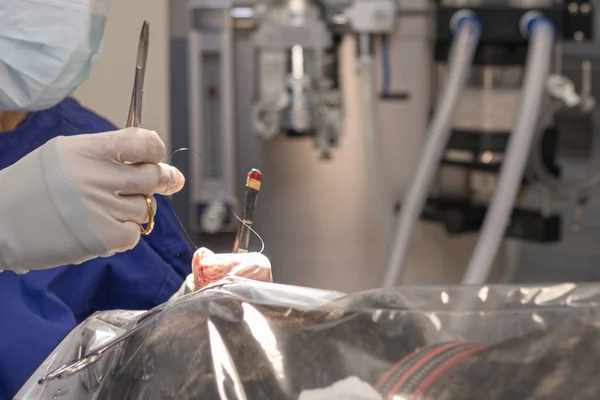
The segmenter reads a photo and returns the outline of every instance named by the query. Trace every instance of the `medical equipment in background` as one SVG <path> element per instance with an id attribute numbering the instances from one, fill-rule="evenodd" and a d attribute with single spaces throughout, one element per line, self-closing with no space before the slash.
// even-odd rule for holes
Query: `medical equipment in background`
<path id="1" fill-rule="evenodd" d="M 254 15 L 256 26 L 253 36 L 257 69 L 256 90 L 256 99 L 252 112 L 252 121 L 255 131 L 265 140 L 271 139 L 280 133 L 290 136 L 312 136 L 322 159 L 331 159 L 331 149 L 338 146 L 342 127 L 341 98 L 337 65 L 337 54 L 340 38 L 328 29 L 326 22 L 326 9 L 316 0 L 276 0 L 260 2 L 254 6 Z"/>
<path id="2" fill-rule="evenodd" d="M 392 227 L 393 215 L 391 211 L 391 207 L 386 200 L 389 196 L 389 190 L 381 180 L 381 174 L 379 167 L 376 134 L 377 130 L 376 117 L 375 80 L 374 61 L 374 41 L 377 36 L 386 37 L 395 29 L 397 6 L 396 1 L 384 0 L 356 0 L 343 12 L 348 18 L 348 28 L 357 36 L 358 48 L 357 53 L 358 65 L 361 87 L 363 130 L 363 136 L 367 168 L 373 203 L 378 220 L 379 229 L 384 240 L 388 240 Z M 384 82 L 383 98 L 389 98 L 388 82 Z"/>
<path id="3" fill-rule="evenodd" d="M 238 208 L 238 198 L 236 188 L 235 158 L 236 150 L 235 143 L 233 107 L 234 102 L 233 73 L 233 41 L 232 18 L 230 14 L 228 1 L 192 1 L 188 3 L 191 16 L 191 28 L 188 34 L 188 79 L 190 87 L 188 94 L 189 129 L 188 133 L 190 148 L 202 155 L 190 157 L 190 178 L 188 182 L 190 189 L 190 228 L 196 232 L 235 232 L 237 220 L 233 214 Z"/>
<path id="4" fill-rule="evenodd" d="M 581 63 L 582 71 L 581 94 L 577 93 L 573 82 L 564 76 L 560 75 L 553 75 L 548 79 L 547 88 L 551 100 L 544 108 L 537 133 L 533 151 L 530 160 L 530 167 L 528 171 L 528 178 L 539 184 L 547 195 L 560 200 L 569 200 L 574 198 L 576 202 L 573 219 L 570 227 L 572 232 L 579 232 L 584 209 L 591 197 L 594 189 L 600 181 L 599 149 L 600 143 L 598 136 L 600 132 L 600 112 L 596 100 L 591 94 L 592 77 L 590 61 L 586 60 Z M 574 181 L 564 181 L 548 170 L 544 164 L 542 153 L 539 149 L 543 146 L 543 141 L 545 137 L 544 128 L 549 124 L 556 113 L 563 109 L 573 109 L 577 110 L 590 118 L 592 131 L 592 144 L 588 172 L 584 177 Z"/>
<path id="5" fill-rule="evenodd" d="M 380 181 L 376 146 L 374 50 L 374 36 L 391 33 L 395 27 L 397 6 L 394 0 L 356 0 L 341 8 L 341 13 L 318 0 L 280 0 L 260 2 L 254 7 L 257 27 L 253 35 L 253 42 L 256 50 L 258 77 L 256 83 L 257 99 L 253 109 L 252 119 L 255 130 L 264 139 L 271 139 L 281 132 L 290 137 L 311 135 L 322 159 L 331 160 L 331 149 L 338 147 L 342 128 L 342 112 L 337 60 L 341 35 L 350 32 L 358 35 L 358 46 L 357 53 L 361 83 L 364 140 L 372 194 L 374 198 L 380 227 L 384 238 L 388 237 L 391 229 L 392 209 L 385 201 L 387 189 Z"/>
<path id="6" fill-rule="evenodd" d="M 258 2 L 253 8 L 236 7 L 227 12 L 228 2 L 193 0 L 188 3 L 192 11 L 194 27 L 188 36 L 189 80 L 192 88 L 202 87 L 200 91 L 190 90 L 190 120 L 189 141 L 194 148 L 211 157 L 205 164 L 222 167 L 220 172 L 202 171 L 202 162 L 194 157 L 190 165 L 192 178 L 191 224 L 196 230 L 213 233 L 230 230 L 232 219 L 227 209 L 238 203 L 230 186 L 232 172 L 235 168 L 233 160 L 232 120 L 225 121 L 232 113 L 233 87 L 224 83 L 231 67 L 232 20 L 251 21 L 245 28 L 253 28 L 252 38 L 256 67 L 255 102 L 252 109 L 252 124 L 255 131 L 262 139 L 269 140 L 281 133 L 289 137 L 312 137 L 321 159 L 328 160 L 332 157 L 331 150 L 339 146 L 343 120 L 339 79 L 338 52 L 342 34 L 350 30 L 360 35 L 359 55 L 364 99 L 365 142 L 374 196 L 381 198 L 386 189 L 378 180 L 375 141 L 373 41 L 376 34 L 388 33 L 393 30 L 396 18 L 396 3 L 392 0 L 360 0 L 343 9 L 345 14 L 328 11 L 324 4 L 315 0 L 282 0 Z M 385 236 L 390 234 L 391 208 L 383 205 L 381 199 L 377 208 Z M 228 204 L 223 203 L 220 187 L 225 187 Z M 406 98 L 401 94 L 385 93 L 386 98 Z M 215 83 L 218 70 L 221 69 L 221 88 Z M 211 54 L 198 57 L 198 51 Z M 208 98 L 200 96 L 204 91 Z M 215 97 L 222 101 L 217 103 Z"/>
<path id="7" fill-rule="evenodd" d="M 449 51 L 452 23 L 461 10 L 467 9 L 482 22 L 482 37 L 474 61 L 476 65 L 465 90 L 457 89 L 455 101 L 460 102 L 456 118 L 441 125 L 439 129 L 453 129 L 450 138 L 436 131 L 436 119 L 443 111 L 452 112 L 441 100 L 435 110 L 421 160 L 406 196 L 401 205 L 396 234 L 382 283 L 388 287 L 397 284 L 406 266 L 419 217 L 441 221 L 451 235 L 482 230 L 463 281 L 472 284 L 480 284 L 486 281 L 504 236 L 542 243 L 559 241 L 561 232 L 560 216 L 544 211 L 514 209 L 517 192 L 523 192 L 531 182 L 524 181 L 523 176 L 529 157 L 529 152 L 537 131 L 547 77 L 552 64 L 551 56 L 560 57 L 560 33 L 579 41 L 583 35 L 582 31 L 570 32 L 569 16 L 574 14 L 558 2 L 546 1 L 482 5 L 478 2 L 456 2 L 449 0 L 441 2 L 437 12 L 437 30 L 436 59 L 440 61 L 457 62 L 457 54 Z M 557 148 L 555 128 L 550 125 L 551 132 L 546 131 L 543 161 L 547 169 L 559 173 L 555 163 Z M 464 189 L 445 193 L 444 174 L 450 168 L 465 173 Z M 454 85 L 451 65 L 448 69 L 444 98 Z M 439 180 L 431 199 L 426 199 L 437 171 Z M 439 161 L 444 164 L 438 173 Z M 559 34 L 555 42 L 555 28 Z M 469 65 L 462 65 L 468 71 Z"/>
<path id="8" fill-rule="evenodd" d="M 554 23 L 540 13 L 531 12 L 523 17 L 520 25 L 523 36 L 527 37 L 530 41 L 523 82 L 523 87 L 515 124 L 511 132 L 494 194 L 485 217 L 478 241 L 464 277 L 462 283 L 471 284 L 484 283 L 487 279 L 510 221 L 517 192 L 521 186 L 530 151 L 537 129 L 542 108 L 555 38 L 555 30 Z"/>
<path id="9" fill-rule="evenodd" d="M 216 186 L 223 185 L 228 204 L 239 203 L 234 190 L 235 148 L 244 147 L 237 161 L 247 166 L 249 133 L 257 135 L 261 145 L 250 165 L 260 165 L 275 181 L 263 195 L 272 216 L 257 216 L 257 225 L 262 229 L 275 264 L 285 263 L 287 268 L 298 270 L 305 250 L 284 244 L 285 236 L 267 231 L 294 230 L 305 248 L 317 249 L 315 260 L 333 260 L 325 252 L 337 253 L 353 247 L 352 262 L 379 264 L 370 253 L 392 234 L 396 188 L 383 183 L 381 171 L 391 163 L 380 160 L 382 143 L 391 141 L 377 134 L 385 128 L 399 137 L 421 136 L 426 107 L 430 108 L 431 121 L 418 168 L 414 168 L 413 185 L 399 205 L 409 224 L 398 229 L 390 259 L 381 264 L 406 266 L 418 219 L 441 222 L 450 236 L 477 232 L 483 227 L 486 212 L 495 201 L 503 211 L 490 220 L 497 221 L 500 215 L 512 214 L 506 230 L 493 229 L 495 240 L 481 239 L 487 249 L 502 237 L 539 243 L 554 243 L 560 240 L 561 218 L 544 204 L 540 209 L 525 209 L 511 199 L 516 180 L 507 181 L 504 197 L 492 189 L 509 173 L 501 173 L 502 160 L 516 158 L 513 172 L 522 177 L 523 154 L 531 147 L 531 132 L 520 136 L 536 117 L 519 118 L 519 98 L 530 90 L 531 83 L 523 87 L 528 50 L 534 48 L 525 20 L 545 17 L 553 24 L 556 39 L 552 41 L 553 60 L 561 59 L 561 48 L 569 42 L 582 43 L 593 38 L 592 23 L 594 12 L 591 3 L 539 0 L 525 1 L 417 1 L 410 3 L 381 0 L 347 0 L 229 1 L 187 0 L 192 31 L 188 34 L 190 111 L 189 147 L 219 142 L 218 149 L 210 153 L 205 145 L 202 153 L 222 170 L 210 178 L 199 172 L 201 160 L 192 156 L 188 184 L 191 188 L 191 225 L 204 232 L 233 231 L 234 221 L 225 211 L 225 203 Z M 328 206 L 355 195 L 352 190 L 368 190 L 378 216 L 382 234 L 374 239 L 373 232 L 353 235 L 348 241 L 327 238 L 328 216 L 318 201 L 293 202 L 300 192 L 315 197 L 329 196 L 330 183 L 310 178 L 327 174 L 334 181 L 346 180 L 349 163 L 341 157 L 356 144 L 341 134 L 347 105 L 341 103 L 342 77 L 337 68 L 341 37 L 355 36 L 357 69 L 361 106 L 360 151 L 365 155 L 369 189 L 358 180 L 344 190 L 334 187 L 335 197 Z M 543 130 L 541 161 L 546 171 L 559 175 L 556 159 L 558 148 L 556 126 L 552 119 Z M 388 109 L 397 105 L 402 125 L 391 126 L 380 114 L 386 100 L 405 100 L 385 105 Z M 397 66 L 400 41 L 410 49 L 402 58 L 416 58 L 420 63 L 409 71 Z M 355 210 L 356 217 L 340 230 L 359 232 L 366 227 L 366 211 Z M 421 94 L 429 91 L 434 65 L 438 70 L 436 87 L 443 95 L 433 103 Z M 311 160 L 302 141 L 312 140 L 325 162 Z M 532 188 L 531 179 L 519 177 L 515 187 L 520 196 Z M 386 274 L 383 284 L 394 285 L 402 270 Z M 300 207 L 303 213 L 314 212 L 318 217 L 298 221 Z M 383 73 L 378 83 L 375 68 L 380 53 Z M 301 283 L 321 287 L 319 275 Z M 281 215 L 297 215 L 285 221 L 295 226 L 281 227 Z M 434 44 L 433 57 L 425 59 L 427 43 Z M 551 62 L 551 73 L 561 73 L 560 62 Z M 390 89 L 390 71 L 395 72 L 395 91 Z M 434 39 L 424 33 L 430 21 Z M 218 93 L 219 101 L 209 101 L 210 93 Z M 311 165 L 298 173 L 299 162 Z M 538 109 L 525 97 L 522 104 Z M 506 147 L 514 136 L 519 136 L 514 145 Z M 408 26 L 417 33 L 407 37 Z M 364 274 L 381 274 L 374 268 Z M 521 150 L 509 158 L 515 147 Z"/>
<path id="10" fill-rule="evenodd" d="M 438 168 L 439 161 L 448 141 L 451 130 L 451 124 L 459 103 L 461 93 L 466 83 L 482 29 L 481 24 L 475 14 L 469 11 L 459 11 L 453 18 L 451 27 L 455 34 L 453 44 L 448 71 L 448 78 L 427 133 L 423 153 L 412 179 L 399 215 L 395 237 L 390 254 L 389 266 L 383 278 L 383 285 L 392 286 L 402 278 L 402 266 L 406 265 L 423 206 Z"/>
<path id="11" fill-rule="evenodd" d="M 378 222 L 384 237 L 388 237 L 391 227 L 391 208 L 385 201 L 387 189 L 380 181 L 380 173 L 378 169 L 376 142 L 374 44 L 376 35 L 384 35 L 394 31 L 397 5 L 394 0 L 359 0 L 341 5 L 331 5 L 319 0 L 287 0 L 283 1 L 259 2 L 254 8 L 257 27 L 252 39 L 256 50 L 258 77 L 256 83 L 257 99 L 253 109 L 252 119 L 255 130 L 263 139 L 270 140 L 281 132 L 289 137 L 311 136 L 322 160 L 330 160 L 333 156 L 331 150 L 339 146 L 342 127 L 342 112 L 338 58 L 341 38 L 346 33 L 356 34 L 358 38 L 357 56 L 361 86 L 365 154 L 367 158 L 372 195 L 375 199 Z M 393 94 L 386 92 L 383 97 L 392 98 Z"/>

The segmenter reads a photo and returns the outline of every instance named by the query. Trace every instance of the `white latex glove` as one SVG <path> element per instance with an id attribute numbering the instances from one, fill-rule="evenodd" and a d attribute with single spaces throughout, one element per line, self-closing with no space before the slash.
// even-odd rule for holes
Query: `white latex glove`
<path id="1" fill-rule="evenodd" d="M 205 248 L 199 248 L 194 255 L 192 265 L 192 274 L 188 275 L 186 280 L 179 290 L 171 299 L 173 299 L 200 289 L 211 283 L 218 281 L 228 275 L 234 275 L 265 282 L 272 282 L 271 265 L 269 259 L 261 253 L 239 253 L 241 254 L 230 253 L 216 254 Z"/>
<path id="2" fill-rule="evenodd" d="M 147 222 L 147 205 L 143 195 L 161 194 L 170 195 L 182 189 L 185 177 L 175 168 L 161 163 L 165 155 L 165 145 L 156 132 L 135 128 L 128 129 L 105 133 L 55 138 L 6 169 L 0 171 L 0 268 L 21 273 L 31 270 L 44 269 L 66 264 L 77 264 L 99 256 L 107 256 L 133 248 L 141 238 L 138 224 Z"/>

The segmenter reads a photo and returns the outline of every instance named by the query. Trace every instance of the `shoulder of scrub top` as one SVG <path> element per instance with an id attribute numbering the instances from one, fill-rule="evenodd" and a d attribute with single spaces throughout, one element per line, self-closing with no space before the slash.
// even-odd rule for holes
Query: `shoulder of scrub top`
<path id="1" fill-rule="evenodd" d="M 115 125 L 102 116 L 87 108 L 73 98 L 67 98 L 60 103 L 54 108 L 40 113 L 55 113 L 54 118 L 62 120 L 61 126 L 58 132 L 52 137 L 62 135 L 69 136 L 86 133 L 97 133 L 110 131 L 118 129 Z"/>
<path id="2" fill-rule="evenodd" d="M 71 136 L 81 134 L 105 132 L 117 129 L 111 122 L 79 104 L 75 99 L 67 98 L 55 106 L 45 110 L 30 113 L 14 131 L 0 133 L 0 169 L 10 166 L 31 152 L 57 136 Z"/>

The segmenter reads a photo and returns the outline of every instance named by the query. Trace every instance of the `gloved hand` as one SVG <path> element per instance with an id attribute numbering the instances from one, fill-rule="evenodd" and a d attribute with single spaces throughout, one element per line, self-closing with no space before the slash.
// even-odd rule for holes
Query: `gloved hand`
<path id="1" fill-rule="evenodd" d="M 148 207 L 143 195 L 161 194 L 170 195 L 179 191 L 184 186 L 184 177 L 176 168 L 161 163 L 165 155 L 165 144 L 155 132 L 134 127 L 117 131 L 97 134 L 54 138 L 10 167 L 0 171 L 0 268 L 22 273 L 28 270 L 45 269 L 65 264 L 77 264 L 99 256 L 107 256 L 133 248 L 140 239 L 140 228 L 138 224 L 148 222 Z"/>
<path id="2" fill-rule="evenodd" d="M 272 282 L 271 265 L 269 259 L 261 253 L 239 253 L 241 254 L 230 253 L 216 254 L 205 248 L 199 248 L 194 255 L 192 265 L 192 274 L 188 275 L 186 280 L 179 290 L 171 299 L 193 292 L 202 288 L 211 283 L 216 282 L 228 275 L 234 275 L 265 282 Z"/>

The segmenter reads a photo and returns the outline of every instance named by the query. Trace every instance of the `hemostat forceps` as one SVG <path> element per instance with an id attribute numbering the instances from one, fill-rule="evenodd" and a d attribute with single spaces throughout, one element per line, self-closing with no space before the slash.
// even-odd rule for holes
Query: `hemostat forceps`
<path id="1" fill-rule="evenodd" d="M 127 119 L 127 127 L 141 127 L 143 92 L 144 81 L 146 69 L 149 41 L 149 22 L 145 21 L 142 28 L 139 41 L 138 48 L 133 88 L 129 111 Z M 155 213 L 154 204 L 151 196 L 144 195 L 148 210 L 148 221 L 147 228 L 140 224 L 140 230 L 142 234 L 147 235 L 152 232 L 155 223 L 154 219 Z"/>

